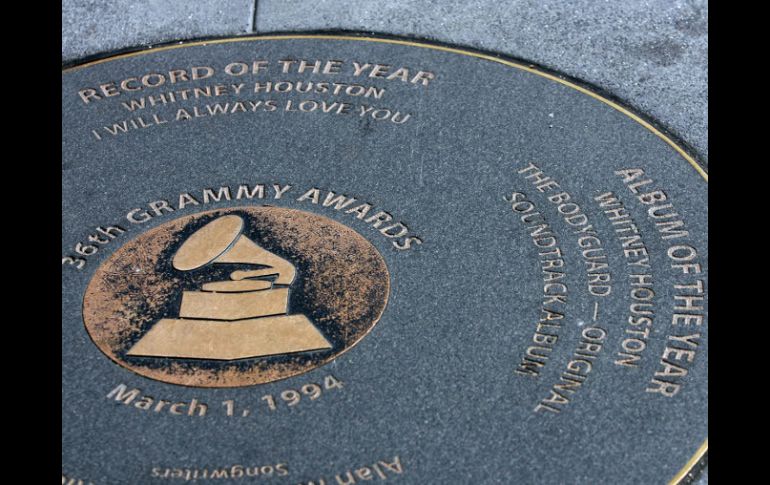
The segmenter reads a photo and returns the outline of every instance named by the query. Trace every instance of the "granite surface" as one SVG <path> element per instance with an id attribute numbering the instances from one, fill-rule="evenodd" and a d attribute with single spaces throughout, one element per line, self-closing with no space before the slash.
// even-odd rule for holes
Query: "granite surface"
<path id="1" fill-rule="evenodd" d="M 660 124 L 694 147 L 701 161 L 707 161 L 707 8 L 704 2 L 571 2 L 569 8 L 565 2 L 513 2 L 500 6 L 493 2 L 437 2 L 427 9 L 424 2 L 358 2 L 352 4 L 323 0 L 312 2 L 312 8 L 305 2 L 261 0 L 256 7 L 250 2 L 201 2 L 194 4 L 179 2 L 126 2 L 64 1 L 62 58 L 68 61 L 110 50 L 190 38 L 314 29 L 348 29 L 414 36 L 498 51 L 543 65 L 594 84 L 658 120 Z M 708 482 L 706 471 L 700 483 Z"/>
<path id="2" fill-rule="evenodd" d="M 62 59 L 72 60 L 103 52 L 199 37 L 243 34 L 252 31 L 254 0 L 201 1 L 193 2 L 154 0 L 62 0 Z"/>

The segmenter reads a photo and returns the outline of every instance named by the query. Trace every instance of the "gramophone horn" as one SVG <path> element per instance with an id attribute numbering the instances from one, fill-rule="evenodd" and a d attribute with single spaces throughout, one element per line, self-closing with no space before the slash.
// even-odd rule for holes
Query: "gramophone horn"
<path id="1" fill-rule="evenodd" d="M 179 249 L 175 255 L 172 262 L 174 268 L 183 271 L 193 270 L 211 263 L 228 250 L 238 240 L 244 225 L 243 219 L 236 215 L 228 215 L 214 220 L 197 231 L 189 237 Z"/>
<path id="2" fill-rule="evenodd" d="M 214 220 L 197 231 L 187 239 L 174 256 L 172 263 L 175 269 L 183 271 L 193 270 L 211 263 L 240 263 L 264 266 L 260 269 L 244 271 L 236 271 L 231 275 L 231 279 L 236 280 L 275 277 L 272 283 L 282 285 L 289 285 L 294 281 L 296 273 L 294 266 L 289 262 L 278 256 L 264 249 L 246 237 L 241 234 L 244 224 L 243 220 L 237 215 L 228 215 Z"/>

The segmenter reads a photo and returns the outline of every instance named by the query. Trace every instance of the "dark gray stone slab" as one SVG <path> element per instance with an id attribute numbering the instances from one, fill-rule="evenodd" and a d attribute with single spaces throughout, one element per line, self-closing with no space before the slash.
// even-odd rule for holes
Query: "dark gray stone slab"
<path id="1" fill-rule="evenodd" d="M 339 28 L 418 36 L 500 52 L 534 62 L 597 85 L 655 118 L 696 149 L 705 161 L 708 157 L 707 29 L 708 10 L 706 1 L 666 0 L 614 2 L 546 0 L 509 1 L 483 0 L 472 1 L 452 0 L 438 2 L 365 0 L 354 2 L 329 0 L 305 1 L 297 0 L 259 0 L 256 32 Z"/>
<path id="2" fill-rule="evenodd" d="M 385 476 L 406 483 L 543 483 L 662 483 L 673 477 L 707 437 L 707 324 L 685 328 L 670 324 L 681 285 L 707 279 L 707 186 L 702 170 L 666 139 L 600 99 L 535 73 L 477 57 L 421 47 L 350 40 L 249 40 L 164 50 L 98 64 L 63 73 L 63 256 L 77 258 L 77 247 L 99 228 L 119 223 L 127 232 L 99 246 L 79 270 L 63 261 L 63 474 L 101 483 L 159 482 L 164 470 L 207 469 L 286 463 L 291 475 L 275 483 L 305 483 L 353 470 L 398 456 L 404 469 Z M 98 269 L 127 242 L 170 221 L 205 210 L 267 204 L 326 217 L 359 233 L 381 253 L 390 274 L 390 296 L 384 314 L 369 335 L 332 362 L 287 380 L 240 388 L 191 388 L 141 376 L 103 353 L 83 326 L 83 294 Z M 558 336 L 538 377 L 516 374 L 541 313 L 544 283 L 538 247 L 506 198 L 520 192 L 542 212 L 562 250 L 569 294 Z M 608 189 L 616 193 L 634 219 L 651 259 L 655 294 L 654 319 L 638 369 L 615 364 L 629 327 L 627 320 L 632 297 L 628 261 L 614 225 L 595 200 Z M 599 235 L 612 278 L 612 293 L 589 286 L 590 274 L 574 230 L 584 226 L 551 200 L 553 186 L 537 188 L 524 168 L 530 161 L 535 163 L 577 202 Z M 406 225 L 423 243 L 403 252 L 370 223 L 301 195 L 313 187 L 367 201 Z M 639 186 L 640 191 L 664 190 L 689 234 L 669 239 L 617 171 L 640 167 L 653 182 Z M 539 409 L 580 347 L 587 331 L 605 334 L 590 371 L 567 402 L 549 404 L 560 412 Z M 647 391 L 673 335 L 690 330 L 699 334 L 696 354 L 679 354 L 688 376 L 673 379 L 683 385 L 671 398 Z M 170 402 L 206 401 L 210 411 L 204 418 L 150 412 L 106 398 L 119 383 Z M 259 184 L 292 184 L 285 198 L 267 200 L 221 200 L 180 208 L 180 193 L 204 199 L 205 190 Z M 255 82 L 322 82 L 332 80 L 372 87 L 383 96 L 361 97 L 352 92 L 254 92 Z M 262 398 L 323 380 L 330 373 L 345 382 L 345 387 L 271 412 Z M 194 66 L 211 66 L 214 76 L 172 84 L 128 92 L 118 88 L 136 89 L 145 75 L 183 69 L 189 74 Z M 343 61 L 340 74 L 280 73 L 280 59 L 333 59 Z M 352 61 L 411 67 L 407 81 L 354 77 Z M 697 248 L 698 276 L 671 267 L 671 248 L 680 243 Z M 228 62 L 267 60 L 268 73 L 233 77 L 223 71 Z M 357 115 L 363 104 L 401 112 L 403 124 Z M 133 223 L 126 214 L 152 212 L 152 202 L 164 199 L 176 209 Z M 184 99 L 181 90 L 223 84 L 222 96 Z M 227 416 L 227 400 L 255 411 L 249 416 Z M 124 103 L 152 95 L 156 105 L 130 111 Z M 427 84 L 412 81 L 418 68 L 436 74 Z M 141 265 L 132 270 L 141 278 L 154 274 Z M 245 83 L 241 93 L 226 90 L 231 82 Z M 143 366 L 167 366 L 170 361 L 143 362 Z M 155 74 L 145 78 L 148 84 L 161 83 Z M 96 322 L 108 329 L 113 321 Z"/>
<path id="3" fill-rule="evenodd" d="M 608 4 L 589 2 L 512 2 L 502 6 L 481 0 L 470 4 L 459 2 L 443 2 L 436 4 L 405 2 L 313 2 L 311 9 L 298 2 L 276 2 L 261 0 L 258 24 L 261 31 L 303 28 L 356 28 L 428 37 L 498 50 L 532 60 L 593 82 L 654 116 L 697 149 L 703 159 L 707 159 L 706 66 L 707 37 L 706 33 L 707 5 L 703 2 L 627 2 Z M 251 30 L 252 2 L 235 3 L 196 2 L 194 6 L 184 2 L 88 2 L 67 0 L 63 4 L 63 59 L 69 60 L 114 49 L 209 35 L 237 35 Z"/>
<path id="4" fill-rule="evenodd" d="M 97 0 L 63 0 L 62 5 L 62 59 L 71 60 L 108 51 L 191 38 L 219 35 L 236 35 L 252 31 L 254 1 L 250 0 L 206 1 L 185 2 L 181 1 L 129 0 L 101 1 Z"/>

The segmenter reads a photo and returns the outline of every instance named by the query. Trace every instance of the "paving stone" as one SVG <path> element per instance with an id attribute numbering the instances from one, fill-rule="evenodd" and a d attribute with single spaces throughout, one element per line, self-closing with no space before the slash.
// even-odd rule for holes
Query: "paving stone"
<path id="1" fill-rule="evenodd" d="M 316 29 L 348 29 L 417 36 L 501 52 L 537 63 L 596 85 L 655 118 L 675 134 L 694 147 L 705 162 L 708 156 L 707 73 L 707 32 L 708 10 L 706 1 L 662 0 L 621 2 L 586 0 L 534 0 L 501 2 L 494 0 L 447 0 L 427 2 L 418 0 L 341 2 L 337 0 L 259 0 L 256 29 L 259 33 Z"/>
<path id="2" fill-rule="evenodd" d="M 88 0 L 64 0 L 62 4 L 62 59 L 68 61 L 112 50 L 197 37 L 243 34 L 250 31 L 252 26 L 254 2 L 250 0 L 206 1 L 185 2 L 181 1 L 146 0 L 116 0 L 112 1 Z"/>

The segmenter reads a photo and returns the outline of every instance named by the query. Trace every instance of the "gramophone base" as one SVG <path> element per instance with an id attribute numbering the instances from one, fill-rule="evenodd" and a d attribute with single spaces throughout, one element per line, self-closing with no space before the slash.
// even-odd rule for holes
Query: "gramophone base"
<path id="1" fill-rule="evenodd" d="M 128 351 L 128 356 L 166 357 L 221 360 L 231 360 L 327 349 L 331 349 L 331 344 L 304 315 L 283 315 L 235 321 L 220 321 L 189 319 L 161 319 Z"/>

